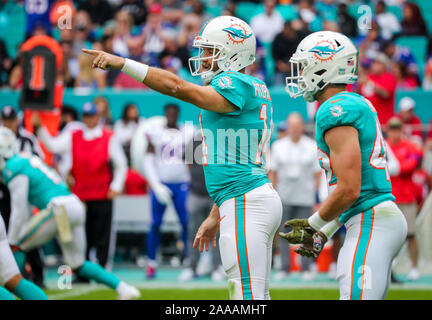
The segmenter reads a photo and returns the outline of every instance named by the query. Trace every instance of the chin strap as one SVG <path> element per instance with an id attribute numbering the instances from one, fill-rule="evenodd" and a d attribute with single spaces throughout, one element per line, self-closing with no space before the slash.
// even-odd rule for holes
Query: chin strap
<path id="1" fill-rule="evenodd" d="M 201 75 L 201 78 L 205 85 L 209 85 L 215 76 L 224 71 L 220 69 L 215 72 L 213 71 L 209 71 Z"/>

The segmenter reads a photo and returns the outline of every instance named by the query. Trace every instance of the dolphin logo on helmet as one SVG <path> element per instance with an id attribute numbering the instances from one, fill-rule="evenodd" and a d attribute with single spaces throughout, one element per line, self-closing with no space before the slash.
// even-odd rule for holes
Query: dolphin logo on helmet
<path id="1" fill-rule="evenodd" d="M 286 90 L 292 98 L 303 96 L 306 101 L 311 102 L 316 100 L 315 95 L 329 84 L 351 84 L 356 82 L 357 78 L 358 50 L 349 38 L 340 33 L 328 31 L 320 31 L 311 34 L 304 38 L 298 46 L 296 51 L 290 59 L 291 67 L 290 76 L 286 77 Z M 338 116 L 339 111 L 335 110 L 334 116 Z"/>
<path id="2" fill-rule="evenodd" d="M 317 46 L 313 48 L 312 48 L 308 51 L 316 54 L 320 56 L 320 57 L 329 55 L 333 55 L 341 51 L 344 47 L 344 46 L 336 50 L 330 48 L 329 44 L 328 46 Z"/>
<path id="3" fill-rule="evenodd" d="M 252 34 L 246 35 L 244 29 L 240 28 L 234 28 L 234 26 L 232 26 L 227 28 L 221 29 L 224 31 L 228 33 L 229 35 L 230 40 L 231 40 L 235 43 L 243 43 L 245 39 L 247 39 L 252 36 Z"/>
<path id="4" fill-rule="evenodd" d="M 211 20 L 205 24 L 198 35 L 194 40 L 193 47 L 198 49 L 198 53 L 196 56 L 189 58 L 189 68 L 192 75 L 201 77 L 205 84 L 209 84 L 214 77 L 222 72 L 231 71 L 240 71 L 255 61 L 256 47 L 256 39 L 252 28 L 245 22 L 237 17 L 229 16 L 220 16 Z"/>

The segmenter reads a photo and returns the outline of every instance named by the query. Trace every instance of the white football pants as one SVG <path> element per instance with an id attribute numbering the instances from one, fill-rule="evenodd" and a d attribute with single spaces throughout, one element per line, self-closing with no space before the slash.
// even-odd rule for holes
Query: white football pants
<path id="1" fill-rule="evenodd" d="M 0 214 L 0 285 L 2 286 L 10 280 L 14 276 L 20 273 L 19 269 L 17 265 L 9 244 L 7 238 L 5 224 Z"/>
<path id="2" fill-rule="evenodd" d="M 55 197 L 49 203 L 48 208 L 55 206 L 63 206 L 65 210 L 69 222 L 72 235 L 72 242 L 62 243 L 59 238 L 58 242 L 61 248 L 65 263 L 73 269 L 80 267 L 85 261 L 86 240 L 85 227 L 85 208 L 83 204 L 76 195 L 72 194 L 73 195 Z M 20 229 L 18 240 L 15 244 L 19 246 L 22 251 L 27 251 L 40 246 L 46 243 L 58 235 L 58 228 L 52 209 L 43 214 L 37 214 L 24 223 Z"/>
<path id="3" fill-rule="evenodd" d="M 220 237 L 219 241 L 221 258 L 223 266 L 228 278 L 229 294 L 231 300 L 270 300 L 269 285 L 271 267 L 273 238 L 281 222 L 282 212 L 282 205 L 278 194 L 273 188 L 271 184 L 266 184 L 248 192 L 244 195 L 227 200 L 222 203 L 219 209 L 221 221 L 220 226 Z"/>
<path id="4" fill-rule="evenodd" d="M 351 217 L 345 224 L 347 231 L 344 243 L 339 254 L 337 264 L 337 277 L 339 284 L 341 300 L 380 300 L 386 297 L 390 281 L 392 261 L 399 251 L 405 241 L 407 233 L 407 224 L 403 214 L 394 202 L 390 201 L 385 201 L 366 211 Z"/>

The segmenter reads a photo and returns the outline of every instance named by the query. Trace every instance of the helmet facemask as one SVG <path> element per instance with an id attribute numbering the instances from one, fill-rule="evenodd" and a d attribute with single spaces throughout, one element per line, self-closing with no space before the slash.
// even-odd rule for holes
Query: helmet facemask
<path id="1" fill-rule="evenodd" d="M 317 92 L 325 87 L 328 83 L 324 82 L 321 76 L 327 71 L 325 69 L 315 72 L 312 76 L 308 75 L 313 64 L 308 58 L 298 58 L 294 56 L 290 59 L 291 67 L 290 72 L 291 76 L 286 77 L 286 85 L 285 90 L 292 98 L 296 98 L 302 96 L 304 97 L 306 101 L 311 102 L 315 100 L 314 96 Z"/>
<path id="2" fill-rule="evenodd" d="M 325 88 L 328 84 L 343 85 L 354 83 L 357 79 L 357 73 L 358 51 L 354 44 L 345 36 L 339 33 L 327 31 L 320 31 L 312 34 L 303 39 L 299 45 L 296 51 L 290 60 L 291 64 L 290 76 L 286 78 L 286 90 L 292 98 L 303 96 L 306 101 L 311 102 L 316 101 L 316 95 Z"/>
<path id="3" fill-rule="evenodd" d="M 218 62 L 225 58 L 225 54 L 222 53 L 226 51 L 223 45 L 215 43 L 204 42 L 196 39 L 193 44 L 193 47 L 198 48 L 198 55 L 193 57 L 189 58 L 189 68 L 192 76 L 201 76 L 202 80 L 207 84 L 213 79 L 213 77 L 223 71 L 220 69 L 214 72 L 216 64 L 218 66 Z M 203 62 L 211 59 L 210 68 L 203 68 Z M 212 53 L 209 56 L 204 54 L 209 51 Z"/>

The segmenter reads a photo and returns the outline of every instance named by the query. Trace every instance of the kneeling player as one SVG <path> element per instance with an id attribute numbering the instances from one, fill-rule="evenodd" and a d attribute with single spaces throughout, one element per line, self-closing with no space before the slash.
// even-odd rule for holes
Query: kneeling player
<path id="1" fill-rule="evenodd" d="M 9 225 L 9 242 L 13 248 L 16 261 L 20 269 L 24 269 L 25 259 L 25 252 L 44 244 L 56 236 L 58 236 L 65 262 L 80 277 L 91 279 L 104 284 L 115 290 L 119 293 L 119 299 L 128 299 L 137 298 L 141 295 L 137 289 L 121 281 L 116 277 L 108 272 L 99 265 L 85 260 L 85 252 L 86 240 L 84 227 L 85 223 L 85 209 L 80 200 L 68 190 L 65 184 L 56 172 L 44 164 L 38 157 L 28 154 L 15 154 L 16 137 L 8 128 L 0 128 L 0 160 L 3 164 L 2 169 L 2 176 L 11 192 L 11 215 Z M 32 206 L 37 207 L 40 211 L 38 215 L 31 217 Z"/>
<path id="2" fill-rule="evenodd" d="M 387 165 L 385 144 L 375 108 L 368 100 L 358 94 L 346 92 L 346 85 L 357 81 L 358 50 L 347 37 L 339 33 L 325 31 L 314 33 L 303 39 L 290 61 L 292 71 L 297 73 L 287 79 L 287 91 L 293 98 L 303 96 L 309 102 L 318 101 L 320 106 L 315 117 L 316 125 L 316 138 L 318 146 L 320 164 L 326 172 L 330 194 L 319 210 L 308 219 L 290 220 L 285 225 L 295 227 L 290 234 L 280 234 L 291 243 L 303 243 L 298 252 L 303 255 L 316 257 L 322 249 L 324 244 L 343 223 L 347 230 L 344 243 L 339 254 L 337 266 L 337 278 L 339 283 L 341 299 L 384 299 L 387 295 L 392 261 L 405 240 L 407 232 L 406 220 L 394 201 Z"/>
<path id="3" fill-rule="evenodd" d="M 8 291 L 1 287 L 0 288 L 0 300 L 14 300 L 13 296 L 10 292 L 14 293 L 18 297 L 23 300 L 46 300 L 48 299 L 45 293 L 39 287 L 23 278 L 15 261 L 14 257 L 7 240 L 6 229 L 2 218 L 0 215 L 0 285 L 5 287 Z"/>

